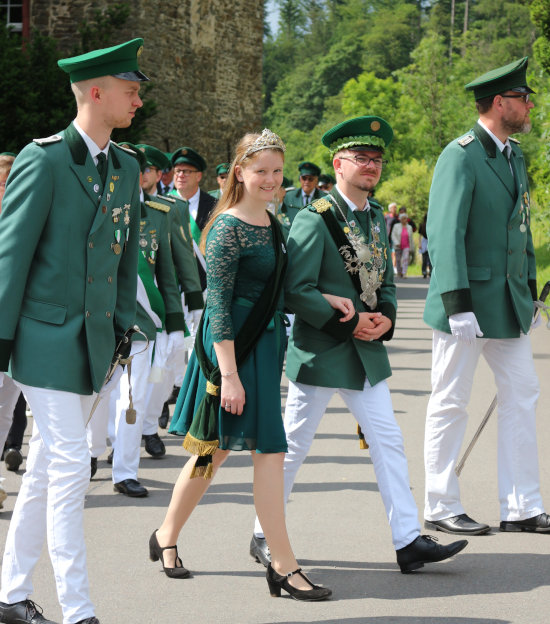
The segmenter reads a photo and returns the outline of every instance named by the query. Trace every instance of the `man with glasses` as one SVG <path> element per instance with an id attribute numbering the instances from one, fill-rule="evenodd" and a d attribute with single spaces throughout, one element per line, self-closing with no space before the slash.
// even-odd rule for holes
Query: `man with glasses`
<path id="1" fill-rule="evenodd" d="M 287 192 L 280 210 L 283 219 L 288 221 L 289 228 L 298 212 L 303 208 L 326 194 L 318 188 L 319 176 L 321 172 L 320 168 L 313 163 L 306 161 L 299 164 L 300 182 L 301 186 L 295 190 Z"/>
<path id="2" fill-rule="evenodd" d="M 213 196 L 218 201 L 223 192 L 223 188 L 226 180 L 227 180 L 230 167 L 230 163 L 219 163 L 216 168 L 216 180 L 218 184 L 218 188 L 214 190 L 209 191 L 209 194 Z"/>
<path id="3" fill-rule="evenodd" d="M 533 325 L 534 302 L 537 298 L 535 255 L 530 228 L 530 202 L 528 177 L 522 152 L 517 141 L 509 135 L 530 131 L 531 90 L 526 81 L 527 57 L 484 74 L 465 86 L 474 93 L 479 119 L 471 131 L 450 143 L 443 151 L 436 165 L 431 189 L 427 222 L 428 244 L 433 271 L 423 319 L 433 328 L 432 393 L 428 406 L 425 436 L 425 458 L 426 480 L 425 517 L 427 527 L 452 534 L 479 535 L 490 531 L 489 525 L 476 522 L 466 514 L 460 500 L 459 484 L 455 469 L 467 422 L 467 408 L 479 356 L 483 354 L 495 377 L 498 401 L 498 471 L 501 531 L 550 532 L 550 517 L 545 513 L 540 492 L 535 415 L 539 387 L 528 334 Z"/>
<path id="4" fill-rule="evenodd" d="M 188 201 L 189 207 L 192 237 L 195 243 L 194 247 L 197 257 L 197 261 L 202 291 L 206 289 L 205 261 L 198 247 L 202 230 L 217 200 L 208 193 L 199 188 L 203 173 L 206 169 L 206 162 L 200 154 L 190 147 L 181 147 L 172 154 L 171 161 L 174 168 L 174 178 L 175 190 L 170 193 Z"/>
<path id="5" fill-rule="evenodd" d="M 443 547 L 425 535 L 421 536 L 417 510 L 410 487 L 401 431 L 395 419 L 386 379 L 392 374 L 384 342 L 392 338 L 396 316 L 396 296 L 387 233 L 382 209 L 369 203 L 368 197 L 379 181 L 385 161 L 382 154 L 393 138 L 393 132 L 386 120 L 373 116 L 364 116 L 346 121 L 329 130 L 322 138 L 323 144 L 330 150 L 337 181 L 330 194 L 315 201 L 296 216 L 288 238 L 288 251 L 291 261 L 287 274 L 285 303 L 295 314 L 295 321 L 288 347 L 286 371 L 289 383 L 284 422 L 288 445 L 284 463 L 285 499 L 289 496 L 298 470 L 306 457 L 318 426 L 333 395 L 339 393 L 360 426 L 369 446 L 379 488 L 387 512 L 398 564 L 404 574 L 429 563 L 449 558 L 467 546 L 465 539 Z M 249 552 L 266 566 L 269 561 L 269 552 L 257 521 Z M 348 303 L 338 312 L 326 301 L 326 293 L 348 298 Z"/>

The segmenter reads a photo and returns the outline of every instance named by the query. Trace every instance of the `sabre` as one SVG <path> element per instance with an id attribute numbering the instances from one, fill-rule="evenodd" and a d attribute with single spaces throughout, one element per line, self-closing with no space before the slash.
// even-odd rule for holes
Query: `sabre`
<path id="1" fill-rule="evenodd" d="M 495 394 L 490 406 L 478 427 L 473 437 L 460 460 L 455 467 L 455 475 L 460 476 L 465 463 L 473 448 L 486 425 L 497 404 L 497 395 Z M 544 303 L 550 292 L 550 281 L 548 281 L 543 288 L 538 301 Z M 535 306 L 534 320 L 536 320 L 543 306 Z"/>
<path id="2" fill-rule="evenodd" d="M 140 330 L 139 326 L 135 325 L 126 330 L 116 347 L 113 358 L 101 388 L 96 397 L 87 420 L 86 425 L 89 423 L 102 397 L 101 391 L 112 378 L 116 369 L 120 364 L 124 364 L 131 360 L 135 356 L 131 356 L 124 360 L 124 354 L 127 350 L 127 346 L 130 341 L 132 336 L 137 333 L 143 336 L 146 341 L 146 346 L 144 350 L 146 350 L 150 341 L 145 334 Z M 133 355 L 137 355 L 143 351 L 141 351 Z"/>

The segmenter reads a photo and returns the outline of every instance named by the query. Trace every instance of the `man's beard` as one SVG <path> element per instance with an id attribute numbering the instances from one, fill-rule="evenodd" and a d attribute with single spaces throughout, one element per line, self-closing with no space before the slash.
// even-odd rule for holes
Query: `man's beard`
<path id="1" fill-rule="evenodd" d="M 522 121 L 514 121 L 507 119 L 503 119 L 502 122 L 503 129 L 510 135 L 518 133 L 529 133 L 531 129 L 531 123 L 530 119 L 525 119 Z"/>

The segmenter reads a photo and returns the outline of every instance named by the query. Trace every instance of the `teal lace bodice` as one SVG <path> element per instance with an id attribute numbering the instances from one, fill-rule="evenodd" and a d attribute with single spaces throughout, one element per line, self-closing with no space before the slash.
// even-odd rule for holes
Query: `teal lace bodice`
<path id="1" fill-rule="evenodd" d="M 275 259 L 271 226 L 259 226 L 251 225 L 227 213 L 222 213 L 216 219 L 207 237 L 205 258 L 207 269 L 207 307 L 209 315 L 212 337 L 215 342 L 235 339 L 231 314 L 231 304 L 234 299 L 240 297 L 256 303 L 275 267 Z"/>

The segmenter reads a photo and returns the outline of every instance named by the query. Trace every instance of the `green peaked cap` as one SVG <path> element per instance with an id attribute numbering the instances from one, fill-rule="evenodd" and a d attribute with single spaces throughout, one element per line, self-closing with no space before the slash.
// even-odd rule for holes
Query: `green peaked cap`
<path id="1" fill-rule="evenodd" d="M 393 131 L 390 125 L 382 118 L 375 116 L 362 116 L 347 120 L 335 126 L 324 134 L 321 140 L 323 144 L 330 149 L 331 156 L 340 150 L 362 146 L 376 149 L 382 152 L 390 144 L 393 138 Z"/>
<path id="2" fill-rule="evenodd" d="M 482 75 L 465 85 L 465 89 L 474 92 L 475 101 L 481 99 L 499 94 L 509 90 L 517 90 L 526 93 L 534 93 L 534 91 L 527 86 L 526 73 L 528 62 L 528 56 L 501 67 L 492 70 Z"/>
<path id="3" fill-rule="evenodd" d="M 141 172 L 143 172 L 147 165 L 147 161 L 144 153 L 138 149 L 138 147 L 132 143 L 126 141 L 122 141 L 117 144 L 121 147 L 131 151 L 133 156 L 138 162 Z"/>
<path id="4" fill-rule="evenodd" d="M 147 165 L 153 166 L 160 170 L 170 169 L 171 165 L 170 161 L 165 154 L 165 153 L 153 146 L 146 144 L 137 144 L 136 147 L 138 150 L 144 154 L 147 161 Z"/>
<path id="5" fill-rule="evenodd" d="M 229 171 L 231 166 L 230 163 L 225 162 L 227 163 L 221 163 L 217 165 L 216 170 L 216 175 L 218 176 L 223 174 L 227 174 Z"/>
<path id="6" fill-rule="evenodd" d="M 112 47 L 92 51 L 78 56 L 58 60 L 58 66 L 64 71 L 69 74 L 71 83 L 109 75 L 126 80 L 137 81 L 146 81 L 150 80 L 138 69 L 138 59 L 143 47 L 143 38 L 137 38 Z"/>
<path id="7" fill-rule="evenodd" d="M 317 177 L 321 174 L 321 169 L 317 165 L 313 163 L 308 161 L 304 161 L 299 164 L 298 167 L 300 175 L 309 175 Z"/>
<path id="8" fill-rule="evenodd" d="M 187 163 L 195 167 L 199 171 L 204 171 L 207 167 L 206 161 L 204 159 L 200 154 L 190 147 L 180 147 L 171 155 L 171 162 L 172 166 L 183 163 Z"/>

